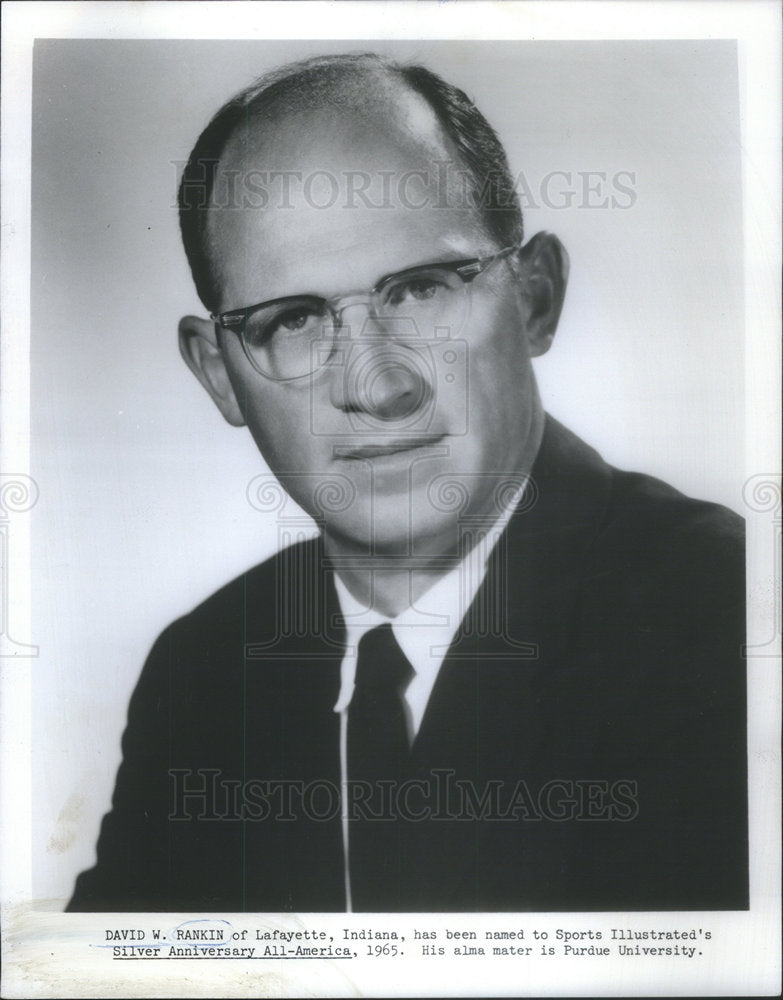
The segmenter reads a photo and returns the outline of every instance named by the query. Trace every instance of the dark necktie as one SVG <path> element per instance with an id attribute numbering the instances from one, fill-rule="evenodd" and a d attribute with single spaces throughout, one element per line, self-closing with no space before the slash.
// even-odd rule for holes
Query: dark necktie
<path id="1" fill-rule="evenodd" d="M 399 817 L 396 803 L 397 791 L 408 775 L 410 754 L 402 695 L 413 674 L 412 668 L 399 647 L 389 623 L 373 629 L 362 637 L 358 647 L 355 686 L 348 713 L 347 754 L 349 789 L 349 855 L 353 910 L 387 911 L 405 909 L 402 888 L 405 874 L 404 853 L 405 820 Z"/>

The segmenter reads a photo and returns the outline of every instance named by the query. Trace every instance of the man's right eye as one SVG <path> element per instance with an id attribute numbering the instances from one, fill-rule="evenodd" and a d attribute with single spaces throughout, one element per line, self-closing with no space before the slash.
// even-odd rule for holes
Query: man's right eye
<path id="1" fill-rule="evenodd" d="M 315 314 L 313 310 L 302 307 L 289 310 L 277 317 L 274 326 L 282 330 L 293 332 L 298 332 L 305 328 L 313 318 Z"/>
<path id="2" fill-rule="evenodd" d="M 280 340 L 298 336 L 313 336 L 321 330 L 325 321 L 325 311 L 313 305 L 304 304 L 291 307 L 265 318 L 258 317 L 258 321 L 249 323 L 248 338 L 251 343 L 258 346 L 273 339 Z"/>

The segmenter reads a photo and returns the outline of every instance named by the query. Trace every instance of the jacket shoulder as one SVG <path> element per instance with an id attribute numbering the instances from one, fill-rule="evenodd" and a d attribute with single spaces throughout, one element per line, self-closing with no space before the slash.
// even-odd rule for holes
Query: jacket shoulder
<path id="1" fill-rule="evenodd" d="M 285 586 L 300 591 L 302 580 L 322 564 L 320 539 L 314 538 L 279 551 L 265 561 L 249 569 L 224 585 L 202 601 L 193 609 L 171 623 L 163 632 L 158 640 L 174 637 L 180 640 L 189 635 L 196 644 L 207 640 L 212 644 L 241 636 L 250 641 L 254 637 L 261 639 L 271 630 L 275 629 Z"/>
<path id="2" fill-rule="evenodd" d="M 603 598 L 603 610 L 612 606 L 621 618 L 625 611 L 633 621 L 646 619 L 652 627 L 690 636 L 719 637 L 735 646 L 742 641 L 745 611 L 745 553 L 744 520 L 734 512 L 718 504 L 690 498 L 662 481 L 646 475 L 611 470 L 611 488 L 604 518 L 594 538 L 586 575 L 587 592 L 593 591 L 588 606 Z"/>
<path id="3" fill-rule="evenodd" d="M 744 564 L 745 522 L 739 515 L 720 504 L 688 497 L 673 487 L 651 476 L 611 469 L 611 490 L 605 518 L 599 536 L 604 543 L 614 541 L 623 546 L 627 555 L 631 538 L 638 553 L 647 555 L 649 562 L 663 570 L 667 567 L 680 572 L 688 568 L 708 575 L 722 566 Z"/>
<path id="4" fill-rule="evenodd" d="M 602 617 L 642 604 L 661 613 L 660 623 L 681 617 L 676 610 L 702 620 L 719 615 L 722 609 L 732 609 L 738 618 L 744 606 L 745 557 L 744 521 L 738 514 L 717 503 L 691 498 L 659 479 L 645 474 L 620 470 L 606 463 L 599 454 L 550 417 L 540 466 L 548 504 L 556 509 L 547 516 L 548 536 L 554 543 L 570 529 L 568 552 L 563 559 L 579 577 L 587 606 L 594 612 L 600 607 Z"/>

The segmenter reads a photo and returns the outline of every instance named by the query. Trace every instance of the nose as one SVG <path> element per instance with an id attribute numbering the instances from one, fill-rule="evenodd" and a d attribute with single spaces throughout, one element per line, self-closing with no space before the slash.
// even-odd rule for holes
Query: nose
<path id="1" fill-rule="evenodd" d="M 341 326 L 339 357 L 331 382 L 331 402 L 337 408 L 384 421 L 400 421 L 416 417 L 432 399 L 432 375 L 427 369 L 426 358 L 413 339 L 403 340 L 393 339 L 395 331 L 373 317 L 367 304 L 351 303 L 340 310 Z M 348 325 L 348 311 L 363 310 L 364 317 L 354 315 L 352 327 Z M 361 331 L 358 337 L 350 334 L 357 329 Z"/>

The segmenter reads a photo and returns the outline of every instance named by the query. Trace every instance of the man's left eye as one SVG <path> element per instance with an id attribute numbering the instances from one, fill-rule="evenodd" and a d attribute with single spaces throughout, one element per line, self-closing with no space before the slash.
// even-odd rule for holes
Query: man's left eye
<path id="1" fill-rule="evenodd" d="M 438 293 L 441 286 L 434 278 L 427 277 L 413 278 L 392 287 L 388 294 L 388 304 L 397 305 L 410 301 L 424 301 L 434 298 Z"/>

